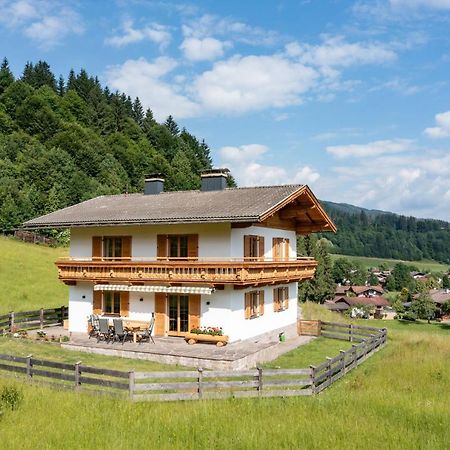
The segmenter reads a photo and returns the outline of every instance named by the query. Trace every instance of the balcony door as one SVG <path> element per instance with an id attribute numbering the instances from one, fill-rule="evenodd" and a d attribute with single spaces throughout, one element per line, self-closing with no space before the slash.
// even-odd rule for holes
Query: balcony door
<path id="1" fill-rule="evenodd" d="M 285 238 L 273 238 L 273 244 L 272 251 L 273 259 L 276 260 L 288 260 L 289 258 L 289 239 Z"/>
<path id="2" fill-rule="evenodd" d="M 92 255 L 93 259 L 102 259 L 110 261 L 119 260 L 125 258 L 131 258 L 131 248 L 132 236 L 94 236 L 92 239 Z"/>
<path id="3" fill-rule="evenodd" d="M 198 259 L 198 235 L 196 234 L 179 235 L 173 234 L 168 235 L 164 234 L 165 235 L 157 235 L 157 259 Z"/>
<path id="4" fill-rule="evenodd" d="M 164 336 L 164 335 L 173 336 L 184 336 L 193 328 L 200 327 L 200 295 L 176 294 L 155 294 L 155 335 Z"/>

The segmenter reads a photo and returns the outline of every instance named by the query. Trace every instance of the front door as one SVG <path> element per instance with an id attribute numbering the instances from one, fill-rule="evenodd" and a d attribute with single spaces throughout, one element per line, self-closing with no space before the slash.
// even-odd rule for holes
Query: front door
<path id="1" fill-rule="evenodd" d="M 168 335 L 177 336 L 182 336 L 189 332 L 189 296 L 180 294 L 168 294 L 168 310 L 169 314 Z"/>
<path id="2" fill-rule="evenodd" d="M 156 310 L 161 312 L 156 314 L 155 335 L 184 336 L 192 329 L 200 327 L 200 295 L 174 294 L 167 294 L 166 299 L 161 295 L 157 295 Z M 167 312 L 165 316 L 164 311 Z"/>

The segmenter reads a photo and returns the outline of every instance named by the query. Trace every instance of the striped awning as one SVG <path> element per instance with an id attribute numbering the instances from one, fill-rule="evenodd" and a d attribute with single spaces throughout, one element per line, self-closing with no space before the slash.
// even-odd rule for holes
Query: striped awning
<path id="1" fill-rule="evenodd" d="M 130 285 L 108 284 L 95 284 L 94 287 L 94 291 L 118 291 L 141 292 L 166 293 L 196 294 L 211 295 L 214 289 L 209 287 L 187 286 L 164 286 L 142 285 L 136 286 Z"/>

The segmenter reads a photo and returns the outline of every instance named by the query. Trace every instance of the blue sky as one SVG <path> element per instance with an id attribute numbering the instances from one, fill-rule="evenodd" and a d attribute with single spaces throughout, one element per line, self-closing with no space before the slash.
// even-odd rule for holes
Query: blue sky
<path id="1" fill-rule="evenodd" d="M 378 0 L 216 1 L 176 2 L 125 0 L 110 1 L 0 0 L 0 56 L 6 55 L 15 74 L 19 76 L 26 61 L 46 60 L 57 75 L 84 68 L 110 87 L 138 97 L 162 121 L 169 114 L 210 145 L 216 166 L 228 165 L 241 185 L 307 183 L 323 199 L 418 216 L 450 219 L 450 0 Z"/>

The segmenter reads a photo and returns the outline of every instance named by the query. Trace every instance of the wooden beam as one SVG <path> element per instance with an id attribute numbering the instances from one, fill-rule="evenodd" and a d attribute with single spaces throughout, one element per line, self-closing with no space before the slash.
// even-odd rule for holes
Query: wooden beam
<path id="1" fill-rule="evenodd" d="M 330 229 L 330 225 L 327 223 L 313 223 L 313 224 L 306 225 L 308 224 L 303 224 L 296 227 L 296 233 L 301 234 L 307 234 L 315 232 L 326 231 L 331 231 Z"/>

